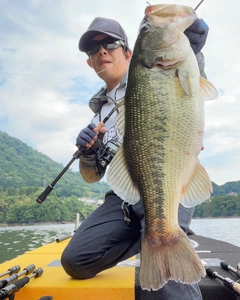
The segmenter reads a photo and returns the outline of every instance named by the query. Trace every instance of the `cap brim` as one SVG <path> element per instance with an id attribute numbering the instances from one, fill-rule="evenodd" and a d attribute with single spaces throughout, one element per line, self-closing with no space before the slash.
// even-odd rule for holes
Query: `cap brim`
<path id="1" fill-rule="evenodd" d="M 79 50 L 83 52 L 87 52 L 88 48 L 87 48 L 89 41 L 91 41 L 92 38 L 98 34 L 103 33 L 108 35 L 117 39 L 123 40 L 123 38 L 118 35 L 115 34 L 110 32 L 102 31 L 92 30 L 94 31 L 88 31 L 84 34 L 82 36 L 79 41 Z"/>

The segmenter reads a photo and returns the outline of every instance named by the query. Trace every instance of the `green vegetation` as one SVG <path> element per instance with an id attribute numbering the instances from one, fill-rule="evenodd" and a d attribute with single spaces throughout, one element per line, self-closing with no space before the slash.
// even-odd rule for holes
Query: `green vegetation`
<path id="1" fill-rule="evenodd" d="M 216 196 L 196 207 L 195 214 L 194 212 L 194 217 L 204 218 L 211 217 L 240 217 L 240 194 L 233 196 L 229 195 L 225 196 Z"/>
<path id="2" fill-rule="evenodd" d="M 88 205 L 86 204 L 75 196 L 66 197 L 57 197 L 55 191 L 52 192 L 43 204 L 38 204 L 35 200 L 44 189 L 37 187 L 23 187 L 19 189 L 17 188 L 9 188 L 4 192 L 0 190 L 0 223 L 26 223 L 28 224 L 40 222 L 50 222 L 55 221 L 59 222 L 66 221 L 74 221 L 76 212 L 80 211 L 85 217 L 97 207 L 94 205 Z"/>
<path id="3" fill-rule="evenodd" d="M 229 194 L 234 193 L 239 194 L 240 192 L 240 180 L 238 181 L 228 182 L 220 186 L 216 184 L 213 181 L 213 192 L 212 197 L 217 196 L 225 196 Z"/>
<path id="4" fill-rule="evenodd" d="M 28 223 L 58 221 L 73 221 L 75 216 L 76 212 L 80 211 L 86 216 L 97 207 L 94 205 L 86 205 L 80 198 L 99 199 L 104 199 L 104 195 L 109 189 L 107 182 L 101 182 L 90 184 L 86 183 L 78 172 L 73 172 L 70 168 L 57 183 L 53 190 L 47 198 L 41 205 L 35 201 L 44 190 L 47 184 L 50 184 L 62 170 L 64 166 L 55 162 L 51 159 L 28 146 L 19 140 L 8 135 L 0 131 L 0 223 Z M 213 183 L 214 192 L 211 199 L 198 206 L 193 217 L 221 217 L 240 216 L 240 181 L 235 182 L 228 182 L 223 185 L 219 186 Z"/>
<path id="5" fill-rule="evenodd" d="M 91 184 L 86 183 L 81 176 L 79 172 L 73 172 L 70 168 L 57 183 L 52 191 L 43 204 L 39 204 L 35 201 L 44 190 L 46 186 L 52 182 L 63 169 L 64 166 L 55 162 L 47 156 L 40 153 L 19 140 L 8 135 L 0 131 L 0 223 L 21 222 L 29 222 L 69 220 L 73 220 L 73 214 L 80 210 L 87 215 L 97 206 L 86 205 L 78 198 L 100 199 L 104 199 L 104 195 L 109 189 L 108 184 L 104 181 Z"/>
<path id="6" fill-rule="evenodd" d="M 8 135 L 0 131 L 0 187 L 2 187 L 4 191 L 10 188 L 19 188 L 29 186 L 33 186 L 44 187 L 52 182 L 62 170 L 64 167 L 63 165 L 55 162 L 47 156 L 40 153 L 19 140 Z M 91 184 L 86 183 L 82 178 L 79 172 L 74 172 L 70 169 L 68 169 L 61 179 L 57 183 L 54 189 L 58 197 L 69 197 L 73 195 L 77 197 L 85 197 L 102 199 L 104 195 L 109 189 L 109 187 L 106 182 L 99 182 Z"/>

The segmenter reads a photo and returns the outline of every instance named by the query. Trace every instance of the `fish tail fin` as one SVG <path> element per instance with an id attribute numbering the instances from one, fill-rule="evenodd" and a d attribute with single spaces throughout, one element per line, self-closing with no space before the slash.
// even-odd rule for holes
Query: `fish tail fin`
<path id="1" fill-rule="evenodd" d="M 206 274 L 205 269 L 186 235 L 180 228 L 171 240 L 168 236 L 164 241 L 162 237 L 160 242 L 153 245 L 153 242 L 147 236 L 143 237 L 141 253 L 140 283 L 142 289 L 151 290 L 158 290 L 170 280 L 178 281 L 187 284 L 199 282 Z"/>

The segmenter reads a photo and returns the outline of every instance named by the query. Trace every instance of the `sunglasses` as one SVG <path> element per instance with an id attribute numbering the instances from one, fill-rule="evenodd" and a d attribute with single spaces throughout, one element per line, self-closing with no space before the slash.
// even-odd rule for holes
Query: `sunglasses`
<path id="1" fill-rule="evenodd" d="M 104 49 L 109 50 L 113 50 L 119 48 L 120 46 L 125 47 L 124 43 L 122 40 L 118 40 L 110 38 L 107 38 L 99 41 L 95 40 L 91 41 L 90 42 L 88 46 L 88 50 L 86 52 L 89 57 L 91 55 L 98 52 L 100 48 L 101 44 L 102 45 Z"/>

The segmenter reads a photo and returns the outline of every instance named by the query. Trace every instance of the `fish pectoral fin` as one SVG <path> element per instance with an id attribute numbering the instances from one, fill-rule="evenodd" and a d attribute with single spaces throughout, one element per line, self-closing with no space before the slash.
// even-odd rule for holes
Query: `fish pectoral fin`
<path id="1" fill-rule="evenodd" d="M 124 155 L 123 146 L 124 145 L 121 145 L 118 150 L 110 164 L 109 167 L 107 174 L 107 181 L 110 186 L 115 193 L 123 200 L 131 204 L 134 204 L 138 202 L 140 198 L 140 195 L 138 189 L 134 184 L 129 174 Z"/>
<path id="2" fill-rule="evenodd" d="M 205 169 L 200 163 L 199 160 L 196 166 L 195 171 L 190 181 L 183 194 L 180 202 L 183 206 L 188 207 L 192 207 L 200 204 L 206 200 L 209 199 L 213 190 L 211 181 Z"/>
<path id="3" fill-rule="evenodd" d="M 205 101 L 210 100 L 212 100 L 218 97 L 218 92 L 211 82 L 206 79 L 202 77 L 200 77 L 200 84 L 201 92 Z"/>
<path id="4" fill-rule="evenodd" d="M 180 70 L 178 70 L 177 75 L 180 81 L 181 85 L 187 96 L 190 96 L 192 94 L 191 91 L 191 87 L 190 78 L 187 73 L 183 72 Z"/>

